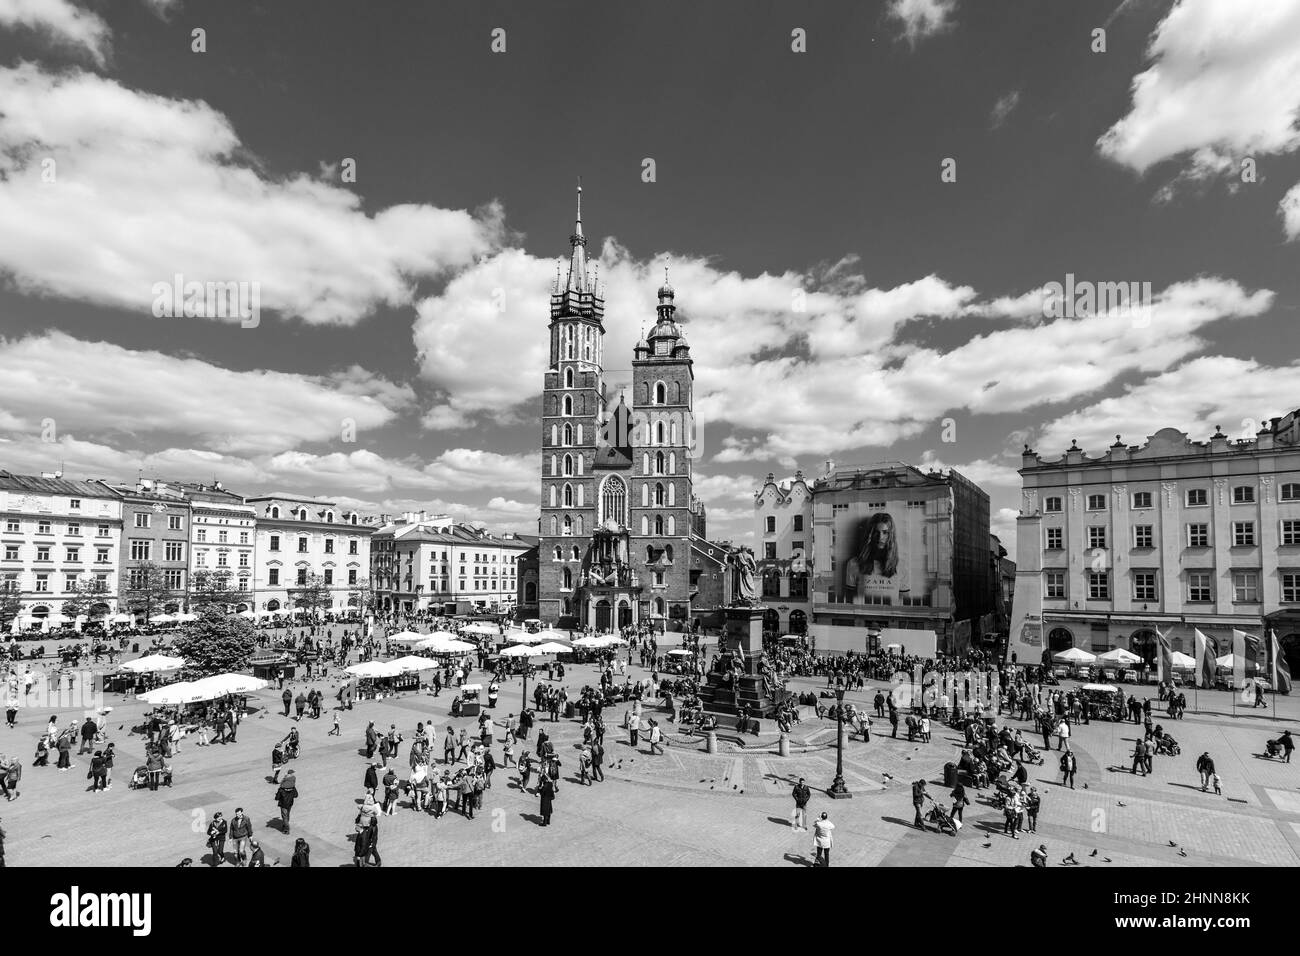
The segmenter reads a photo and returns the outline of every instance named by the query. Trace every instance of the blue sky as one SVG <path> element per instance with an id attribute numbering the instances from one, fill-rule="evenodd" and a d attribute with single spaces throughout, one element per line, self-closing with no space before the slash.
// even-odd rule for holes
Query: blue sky
<path id="1" fill-rule="evenodd" d="M 703 444 L 695 470 L 714 536 L 742 539 L 752 531 L 752 493 L 766 474 L 896 459 L 958 467 L 991 493 L 995 528 L 1013 546 L 1020 448 L 1026 441 L 1044 454 L 1141 440 L 1168 424 L 1205 439 L 1218 425 L 1234 436 L 1297 405 L 1295 318 L 1300 228 L 1300 0 L 1244 6 L 1233 0 L 1067 2 L 907 0 L 855 3 L 397 3 L 0 0 L 0 467 L 81 477 L 220 479 L 236 491 L 321 494 L 368 511 L 445 510 L 507 530 L 536 529 L 537 418 L 554 259 L 567 253 L 576 177 L 584 182 L 584 222 L 606 291 L 610 380 L 623 379 L 667 262 L 694 358 Z M 258 283 L 262 316 L 254 329 L 219 317 L 154 317 L 154 285 L 179 274 L 188 280 Z M 1048 319 L 1042 288 L 1071 274 L 1091 282 L 1150 282 L 1154 302 L 1144 322 L 1118 312 Z"/>

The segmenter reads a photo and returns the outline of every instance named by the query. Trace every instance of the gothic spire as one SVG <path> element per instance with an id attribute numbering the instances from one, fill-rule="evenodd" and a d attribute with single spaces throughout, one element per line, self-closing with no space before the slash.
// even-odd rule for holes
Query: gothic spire
<path id="1" fill-rule="evenodd" d="M 580 293 L 587 292 L 587 282 L 586 271 L 587 266 L 585 246 L 587 241 L 583 233 L 581 208 L 582 188 L 579 180 L 577 188 L 577 204 L 574 234 L 569 237 L 572 249 L 569 272 L 566 289 Z"/>

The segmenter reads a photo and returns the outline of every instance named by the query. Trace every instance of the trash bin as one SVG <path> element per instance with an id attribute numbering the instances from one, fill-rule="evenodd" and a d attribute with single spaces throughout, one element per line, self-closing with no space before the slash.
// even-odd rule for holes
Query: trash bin
<path id="1" fill-rule="evenodd" d="M 956 787 L 958 783 L 958 773 L 957 766 L 954 762 L 949 762 L 944 765 L 943 776 L 944 784 L 945 788 L 951 789 Z"/>
<path id="2" fill-rule="evenodd" d="M 570 701 L 565 704 L 564 715 L 565 719 L 570 719 L 574 717 L 575 711 L 575 707 L 574 702 Z"/>

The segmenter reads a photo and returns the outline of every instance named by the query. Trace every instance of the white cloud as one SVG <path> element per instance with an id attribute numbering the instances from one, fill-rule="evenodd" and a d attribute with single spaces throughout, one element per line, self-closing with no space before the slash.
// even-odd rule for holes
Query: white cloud
<path id="1" fill-rule="evenodd" d="M 1021 94 L 1019 90 L 1013 90 L 999 98 L 994 105 L 990 115 L 990 127 L 996 129 L 1001 127 L 1006 121 L 1019 103 Z"/>
<path id="2" fill-rule="evenodd" d="M 1264 419 L 1285 414 L 1300 404 L 1300 360 L 1288 366 L 1269 367 L 1252 360 L 1207 355 L 1151 377 L 1119 394 L 1070 412 L 1045 424 L 1033 446 L 1043 458 L 1059 458 L 1074 440 L 1091 455 L 1102 456 L 1119 434 L 1126 445 L 1139 445 L 1160 428 L 1174 427 L 1186 432 L 1193 441 L 1206 441 L 1219 426 L 1230 439 L 1253 438 Z"/>
<path id="3" fill-rule="evenodd" d="M 1239 169 L 1242 158 L 1290 152 L 1300 146 L 1300 5 L 1300 0 L 1277 0 L 1249 5 L 1249 14 L 1238 0 L 1179 0 L 1156 28 L 1147 47 L 1151 65 L 1133 80 L 1131 109 L 1097 141 L 1102 154 L 1141 173 L 1160 162 L 1181 157 L 1186 161 L 1181 179 L 1201 179 Z"/>
<path id="4" fill-rule="evenodd" d="M 123 438 L 153 432 L 183 435 L 189 440 L 204 442 L 217 452 L 267 452 L 293 448 L 308 442 L 342 440 L 344 419 L 352 420 L 359 436 L 390 423 L 415 397 L 409 386 L 398 385 L 354 366 L 334 374 L 308 375 L 269 371 L 234 371 L 193 358 L 177 358 L 154 351 L 135 351 L 108 343 L 83 341 L 59 332 L 13 340 L 0 339 L 0 427 L 39 433 L 43 419 L 53 419 L 59 432 Z"/>
<path id="5" fill-rule="evenodd" d="M 398 205 L 367 215 L 356 191 L 300 172 L 279 178 L 262 171 L 225 116 L 202 101 L 178 100 L 131 90 L 112 80 L 79 71 L 57 76 L 25 64 L 0 71 L 0 202 L 0 274 L 7 272 L 21 292 L 77 299 L 152 315 L 153 285 L 182 274 L 188 282 L 259 282 L 262 309 L 314 323 L 353 324 L 383 305 L 398 306 L 413 302 L 415 280 L 462 268 L 494 248 L 502 236 L 501 209 L 491 204 L 479 216 L 423 205 Z M 54 161 L 55 182 L 42 181 L 46 160 Z"/>
<path id="6" fill-rule="evenodd" d="M 721 501 L 745 502 L 752 505 L 755 493 L 762 487 L 762 480 L 749 475 L 702 475 L 696 472 L 693 476 L 693 493 L 706 503 Z"/>
<path id="7" fill-rule="evenodd" d="M 924 470 L 947 470 L 954 469 L 962 475 L 976 484 L 982 486 L 1019 487 L 1022 482 L 1016 468 L 987 459 L 976 459 L 963 464 L 953 464 L 942 461 L 934 450 L 926 450 L 915 465 Z"/>
<path id="8" fill-rule="evenodd" d="M 55 44 L 89 56 L 97 64 L 103 66 L 110 48 L 110 31 L 103 19 L 96 14 L 80 7 L 68 0 L 0 0 L 0 26 L 7 29 L 24 28 L 35 31 Z"/>
<path id="9" fill-rule="evenodd" d="M 1283 220 L 1283 227 L 1288 240 L 1295 240 L 1300 237 L 1300 182 L 1287 192 L 1279 204 L 1279 214 Z"/>
<path id="10" fill-rule="evenodd" d="M 952 17 L 957 5 L 957 0 L 890 0 L 886 15 L 902 24 L 903 35 L 913 46 L 926 37 L 944 31 L 952 26 Z"/>

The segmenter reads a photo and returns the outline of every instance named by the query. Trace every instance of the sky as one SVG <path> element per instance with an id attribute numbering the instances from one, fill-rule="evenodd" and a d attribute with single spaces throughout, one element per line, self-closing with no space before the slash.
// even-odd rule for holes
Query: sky
<path id="1" fill-rule="evenodd" d="M 441 511 L 503 531 L 535 532 L 539 501 L 540 403 L 551 284 L 573 228 L 575 183 L 582 178 L 584 229 L 606 294 L 607 377 L 617 395 L 667 266 L 693 356 L 701 444 L 694 471 L 714 539 L 752 539 L 754 493 L 767 475 L 897 460 L 958 470 L 990 492 L 994 528 L 1013 554 L 1022 446 L 1056 458 L 1072 443 L 1099 454 L 1119 436 L 1134 446 L 1167 425 L 1204 440 L 1218 427 L 1239 438 L 1300 405 L 1300 287 L 1300 0 L 1186 0 L 943 0 L 548 3 L 133 0 L 0 0 L 0 469 L 81 478 L 215 480 L 242 494 L 318 495 L 366 512 Z M 257 290 L 256 320 L 169 308 L 164 291 L 177 278 Z M 1149 284 L 1148 309 L 1083 308 L 1050 290 L 1075 282 Z"/>

